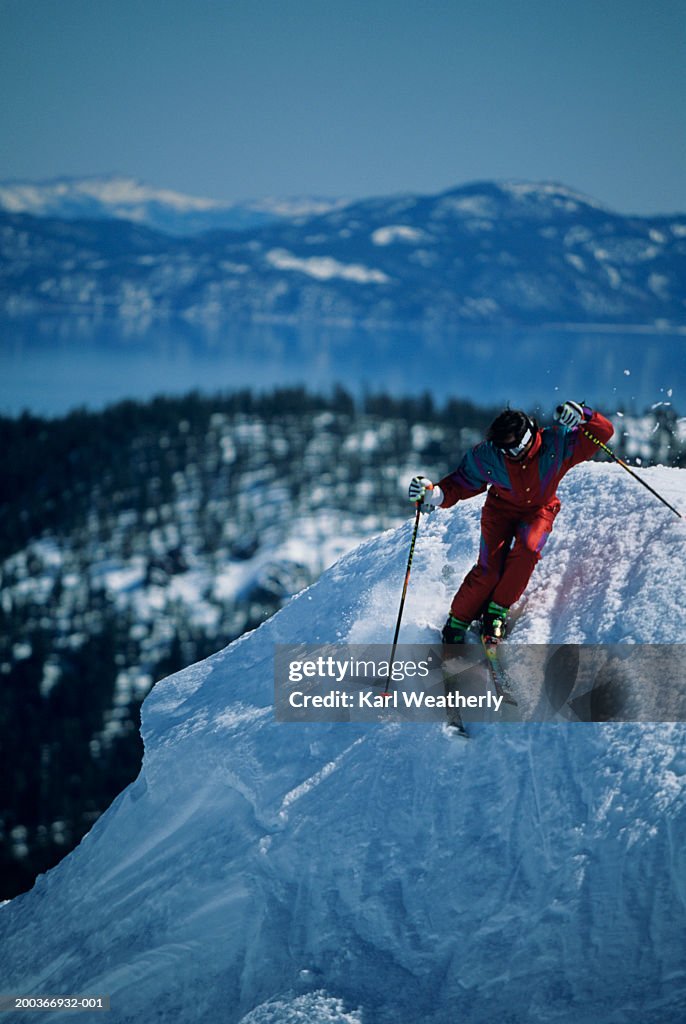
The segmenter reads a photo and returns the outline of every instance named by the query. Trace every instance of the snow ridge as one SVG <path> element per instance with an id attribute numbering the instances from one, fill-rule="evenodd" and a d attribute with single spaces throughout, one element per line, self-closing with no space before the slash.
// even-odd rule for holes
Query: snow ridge
<path id="1" fill-rule="evenodd" d="M 515 1022 L 675 1024 L 683 1020 L 686 990 L 683 948 L 686 878 L 683 725 L 474 725 L 474 741 L 456 744 L 440 725 L 277 725 L 271 716 L 273 643 L 306 642 L 387 642 L 392 633 L 412 523 L 360 545 L 259 629 L 208 660 L 158 684 L 143 705 L 145 761 L 137 782 L 123 793 L 69 858 L 0 912 L 1 990 L 110 993 L 112 1021 L 224 1021 L 228 1024 L 435 1024 Z M 511 642 L 672 642 L 685 639 L 676 594 L 684 588 L 684 526 L 615 466 L 587 465 L 572 472 L 561 490 L 563 509 L 522 607 Z M 480 502 L 472 501 L 422 519 L 403 627 L 404 642 L 433 642 L 451 593 L 474 559 Z M 651 468 L 643 474 L 676 505 L 686 506 L 686 472 Z"/>

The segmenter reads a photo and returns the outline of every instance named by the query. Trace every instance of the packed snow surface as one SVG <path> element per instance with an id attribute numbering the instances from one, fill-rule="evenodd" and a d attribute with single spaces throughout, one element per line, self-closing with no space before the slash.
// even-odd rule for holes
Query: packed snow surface
<path id="1" fill-rule="evenodd" d="M 466 744 L 437 725 L 276 724 L 273 717 L 273 644 L 307 641 L 387 642 L 393 633 L 412 525 L 408 523 L 358 547 L 259 629 L 213 657 L 157 684 L 143 706 L 145 757 L 139 779 L 119 797 L 73 854 L 0 912 L 0 991 L 21 994 L 108 994 L 113 1002 L 108 1022 L 224 1022 L 228 1024 L 473 1024 L 549 1022 L 556 1024 L 668 1024 L 686 1019 L 686 832 L 684 727 L 680 725 L 475 725 Z M 510 639 L 514 643 L 684 642 L 683 610 L 685 525 L 617 466 L 591 465 L 575 469 L 561 488 L 563 507 Z M 401 640 L 434 642 L 454 588 L 475 559 L 480 501 L 476 499 L 421 519 Z M 643 476 L 672 502 L 686 508 L 686 472 L 650 468 Z"/>

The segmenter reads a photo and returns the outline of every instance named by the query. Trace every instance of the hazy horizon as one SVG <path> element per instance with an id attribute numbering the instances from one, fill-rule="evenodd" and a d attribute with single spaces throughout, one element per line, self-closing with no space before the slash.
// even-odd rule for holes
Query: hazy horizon
<path id="1" fill-rule="evenodd" d="M 666 0 L 649 7 L 637 0 L 577 0 L 573 5 L 537 0 L 514 6 L 506 0 L 409 3 L 302 0 L 296 5 L 240 0 L 154 0 L 93 4 L 86 0 L 64 0 L 59 5 L 0 0 L 0 83 L 5 101 L 0 112 L 0 180 L 48 180 L 60 177 L 120 175 L 182 193 L 232 202 L 274 196 L 364 197 L 410 193 L 430 194 L 479 180 L 555 181 L 577 190 L 623 214 L 672 213 L 686 208 L 686 14 L 681 0 Z"/>

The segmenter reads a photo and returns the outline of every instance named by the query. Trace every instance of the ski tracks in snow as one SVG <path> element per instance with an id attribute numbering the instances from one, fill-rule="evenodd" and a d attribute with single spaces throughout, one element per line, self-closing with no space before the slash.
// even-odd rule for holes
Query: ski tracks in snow
<path id="1" fill-rule="evenodd" d="M 308 778 L 288 792 L 283 798 L 278 816 L 283 823 L 288 820 L 290 810 L 294 804 L 315 788 L 340 767 L 351 751 L 364 741 L 365 737 L 359 737 L 339 754 L 335 759 L 327 763 L 320 769 Z"/>

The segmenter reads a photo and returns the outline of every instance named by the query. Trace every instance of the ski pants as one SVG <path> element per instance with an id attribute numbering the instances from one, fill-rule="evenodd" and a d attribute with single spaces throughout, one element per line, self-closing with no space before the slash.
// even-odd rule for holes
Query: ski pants
<path id="1" fill-rule="evenodd" d="M 560 500 L 556 499 L 545 506 L 524 514 L 501 508 L 487 501 L 482 511 L 480 548 L 478 561 L 465 578 L 451 604 L 451 614 L 462 621 L 470 622 L 478 618 L 490 599 L 507 608 L 516 602 L 525 590 L 547 540 L 560 507 Z"/>

